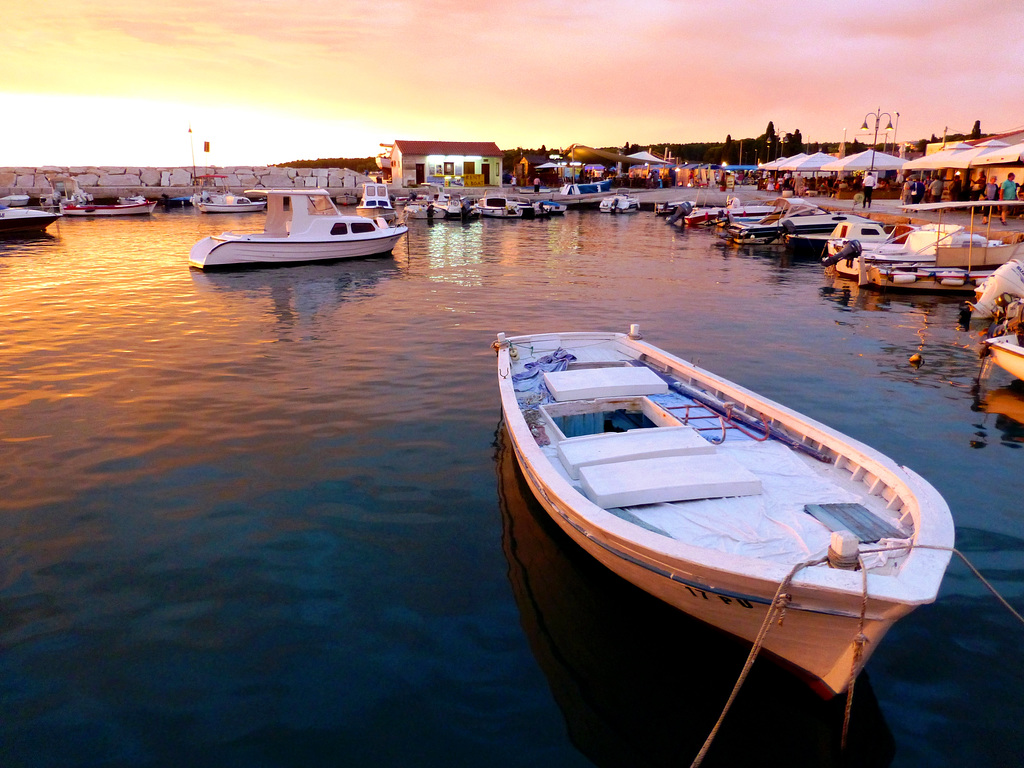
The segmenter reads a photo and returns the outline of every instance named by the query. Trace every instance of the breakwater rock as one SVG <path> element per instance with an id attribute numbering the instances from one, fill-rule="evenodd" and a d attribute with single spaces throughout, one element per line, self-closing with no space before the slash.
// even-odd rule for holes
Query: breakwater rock
<path id="1" fill-rule="evenodd" d="M 0 196 L 11 194 L 26 194 L 36 197 L 49 196 L 55 182 L 67 178 L 73 178 L 82 189 L 98 198 L 140 194 L 150 197 L 168 196 L 172 197 L 191 194 L 194 184 L 192 167 L 70 166 L 43 166 L 39 167 L 0 167 Z M 248 189 L 271 188 L 326 188 L 333 192 L 348 189 L 355 190 L 371 179 L 364 174 L 345 168 L 294 168 L 271 166 L 234 166 L 220 167 L 196 166 L 195 176 L 216 174 L 225 177 L 219 180 L 233 193 L 241 193 Z"/>

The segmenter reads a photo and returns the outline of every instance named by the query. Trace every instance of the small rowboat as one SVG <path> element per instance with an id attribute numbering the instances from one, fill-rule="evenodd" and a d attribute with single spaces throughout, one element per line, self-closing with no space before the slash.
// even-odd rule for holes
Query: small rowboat
<path id="1" fill-rule="evenodd" d="M 614 572 L 653 595 L 715 627 L 757 644 L 761 651 L 802 675 L 826 698 L 847 688 L 893 623 L 919 605 L 934 601 L 951 554 L 955 531 L 947 503 L 925 479 L 874 450 L 818 422 L 643 342 L 635 325 L 628 334 L 596 332 L 556 333 L 509 337 L 500 334 L 495 344 L 502 410 L 518 462 L 531 489 L 555 522 L 581 547 Z"/>

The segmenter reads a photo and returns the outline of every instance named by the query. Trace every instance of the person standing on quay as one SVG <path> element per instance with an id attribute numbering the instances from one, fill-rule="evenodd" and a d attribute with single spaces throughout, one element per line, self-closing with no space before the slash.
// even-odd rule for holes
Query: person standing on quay
<path id="1" fill-rule="evenodd" d="M 862 184 L 864 198 L 863 199 L 863 207 L 867 208 L 871 207 L 872 195 L 876 182 L 876 178 L 873 171 L 869 170 L 865 175 Z"/>
<path id="2" fill-rule="evenodd" d="M 1006 180 L 1001 184 L 999 194 L 1002 201 L 1017 200 L 1017 189 L 1018 185 L 1015 181 L 1015 174 L 1011 172 L 1008 175 Z M 1006 226 L 1007 207 L 1003 206 L 1000 210 L 1001 216 L 1001 223 Z"/>
<path id="3" fill-rule="evenodd" d="M 996 201 L 1000 190 L 998 185 L 996 176 L 992 176 L 984 191 L 984 199 L 990 201 Z M 989 219 L 994 213 L 993 206 L 986 206 L 983 210 L 982 224 L 987 224 Z"/>

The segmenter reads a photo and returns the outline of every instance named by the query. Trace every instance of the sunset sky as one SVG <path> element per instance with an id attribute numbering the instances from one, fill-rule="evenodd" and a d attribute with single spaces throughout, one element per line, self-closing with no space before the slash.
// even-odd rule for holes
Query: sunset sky
<path id="1" fill-rule="evenodd" d="M 1017 0 L 859 0 L 855 2 L 792 0 L 693 1 L 435 0 L 211 0 L 158 3 L 116 0 L 23 1 L 6 4 L 0 36 L 0 165 L 190 165 L 189 124 L 192 128 L 197 164 L 271 164 L 301 158 L 375 155 L 381 143 L 396 139 L 493 140 L 502 148 L 663 142 L 714 141 L 762 134 L 769 119 L 783 132 L 800 128 L 806 141 L 853 139 L 869 111 L 899 112 L 898 140 L 969 131 L 977 119 L 987 134 L 1024 128 L 1024 5 Z"/>

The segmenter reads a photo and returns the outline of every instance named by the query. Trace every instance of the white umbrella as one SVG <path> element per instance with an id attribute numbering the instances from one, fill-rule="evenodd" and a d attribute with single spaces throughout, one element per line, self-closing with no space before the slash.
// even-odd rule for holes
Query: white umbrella
<path id="1" fill-rule="evenodd" d="M 869 149 L 857 154 L 848 156 L 822 165 L 819 170 L 826 172 L 849 172 L 873 169 L 880 171 L 897 170 L 904 167 L 905 161 L 901 158 Z"/>
<path id="2" fill-rule="evenodd" d="M 778 158 L 774 161 L 759 166 L 759 170 L 780 170 L 782 165 L 789 162 L 793 162 L 801 160 L 807 157 L 806 153 L 800 153 L 791 157 L 787 157 Z"/>
<path id="3" fill-rule="evenodd" d="M 987 146 L 985 151 L 978 154 L 973 158 L 972 165 L 1007 164 L 1014 164 L 1024 161 L 1024 142 L 1012 145 L 1008 145 L 997 140 L 983 142 Z M 978 145 L 979 149 L 984 145 Z"/>
<path id="4" fill-rule="evenodd" d="M 836 158 L 825 153 L 818 152 L 803 158 L 795 157 L 790 159 L 778 166 L 779 170 L 802 172 L 816 172 L 820 170 L 824 164 L 834 162 Z"/>
<path id="5" fill-rule="evenodd" d="M 941 151 L 905 162 L 902 166 L 904 170 L 933 170 L 947 168 L 965 168 L 970 163 L 963 163 L 957 157 L 965 151 L 974 149 L 973 145 L 961 142 L 952 145 Z"/>

